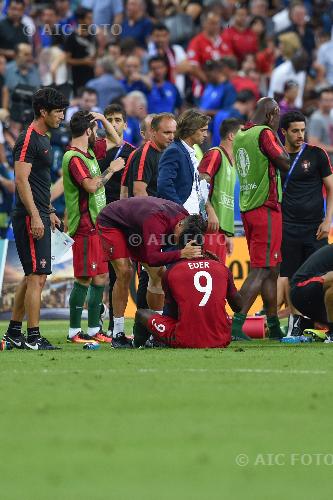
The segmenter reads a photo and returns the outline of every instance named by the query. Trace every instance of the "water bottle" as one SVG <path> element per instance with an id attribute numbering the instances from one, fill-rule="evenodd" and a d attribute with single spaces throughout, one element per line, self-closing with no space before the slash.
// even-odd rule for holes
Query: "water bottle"
<path id="1" fill-rule="evenodd" d="M 12 350 L 12 346 L 11 346 L 10 342 L 3 339 L 0 342 L 0 351 L 8 350 Z"/>
<path id="2" fill-rule="evenodd" d="M 281 340 L 282 343 L 293 344 L 303 343 L 307 343 L 312 342 L 312 339 L 313 338 L 302 335 L 298 336 L 295 336 L 283 337 Z"/>
<path id="3" fill-rule="evenodd" d="M 83 349 L 92 350 L 98 350 L 96 349 L 100 348 L 100 344 L 98 343 L 94 343 L 88 342 L 83 345 Z"/>

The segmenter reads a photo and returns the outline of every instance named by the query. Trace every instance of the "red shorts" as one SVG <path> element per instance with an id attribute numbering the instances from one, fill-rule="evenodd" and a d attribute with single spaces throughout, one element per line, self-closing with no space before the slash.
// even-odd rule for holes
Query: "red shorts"
<path id="1" fill-rule="evenodd" d="M 277 210 L 273 210 L 267 207 L 263 206 L 241 214 L 249 251 L 251 268 L 263 268 L 274 267 L 281 262 L 282 223 L 282 218 L 281 209 Z"/>
<path id="2" fill-rule="evenodd" d="M 226 256 L 227 254 L 225 237 L 224 233 L 220 232 L 205 234 L 204 245 L 204 250 L 209 251 L 217 256 L 222 263 L 225 264 Z"/>
<path id="3" fill-rule="evenodd" d="M 108 266 L 104 259 L 103 251 L 99 237 L 97 233 L 87 236 L 78 235 L 73 237 L 74 241 L 73 250 L 73 257 L 74 277 L 93 277 L 97 275 L 103 274 L 108 272 Z"/>
<path id="4" fill-rule="evenodd" d="M 122 258 L 131 258 L 130 252 L 127 245 L 127 239 L 123 232 L 116 228 L 109 228 L 98 225 L 96 225 L 98 233 L 101 243 L 103 251 L 105 261 L 110 261 Z"/>

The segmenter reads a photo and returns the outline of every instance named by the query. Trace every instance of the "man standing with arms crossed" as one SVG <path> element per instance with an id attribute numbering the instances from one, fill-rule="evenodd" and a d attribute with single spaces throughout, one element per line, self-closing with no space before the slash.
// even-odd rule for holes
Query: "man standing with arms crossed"
<path id="1" fill-rule="evenodd" d="M 240 291 L 243 298 L 243 305 L 242 310 L 234 315 L 232 326 L 232 337 L 250 339 L 242 333 L 242 328 L 249 310 L 259 293 L 261 293 L 267 317 L 270 338 L 280 339 L 283 335 L 277 315 L 277 280 L 281 258 L 282 223 L 281 204 L 282 190 L 279 170 L 288 171 L 290 162 L 288 154 L 283 147 L 276 134 L 279 125 L 280 115 L 279 107 L 274 99 L 266 97 L 259 100 L 253 118 L 253 123 L 249 123 L 235 135 L 233 148 L 235 163 L 240 183 L 240 208 L 250 255 L 251 270 Z"/>
<path id="2" fill-rule="evenodd" d="M 16 292 L 12 315 L 4 340 L 8 341 L 12 347 L 36 350 L 49 350 L 58 348 L 51 345 L 49 341 L 41 336 L 39 329 L 41 294 L 47 277 L 51 272 L 51 232 L 60 221 L 55 214 L 50 202 L 51 173 L 52 155 L 50 142 L 47 132 L 53 128 L 58 128 L 64 117 L 64 111 L 68 104 L 66 98 L 59 92 L 51 88 L 44 88 L 39 90 L 33 95 L 32 104 L 35 118 L 28 128 L 20 134 L 14 147 L 13 153 L 15 161 L 16 204 L 13 214 L 13 228 L 17 250 L 25 275 Z M 26 312 L 27 319 L 27 340 L 22 333 L 22 322 Z"/>

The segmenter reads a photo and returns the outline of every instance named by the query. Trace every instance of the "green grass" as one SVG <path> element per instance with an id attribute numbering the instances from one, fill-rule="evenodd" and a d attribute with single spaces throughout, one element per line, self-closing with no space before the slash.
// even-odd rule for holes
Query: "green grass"
<path id="1" fill-rule="evenodd" d="M 320 344 L 291 346 L 267 341 L 232 344 L 227 350 L 112 350 L 104 344 L 99 351 L 84 351 L 81 346 L 64 344 L 67 326 L 65 322 L 47 322 L 42 325 L 42 333 L 56 343 L 63 343 L 63 350 L 58 352 L 5 351 L 0 353 L 1 393 L 0 418 L 2 434 L 0 446 L 1 465 L 0 496 L 1 500 L 107 500 L 235 500 L 330 499 L 332 495 L 332 466 L 325 465 L 323 457 L 313 458 L 312 465 L 301 465 L 299 454 L 329 454 L 326 463 L 332 463 L 333 446 L 331 437 L 333 406 L 333 346 Z M 235 460 L 240 453 L 249 457 L 249 466 L 238 466 Z M 274 459 L 286 465 L 269 465 L 269 454 L 281 454 Z"/>

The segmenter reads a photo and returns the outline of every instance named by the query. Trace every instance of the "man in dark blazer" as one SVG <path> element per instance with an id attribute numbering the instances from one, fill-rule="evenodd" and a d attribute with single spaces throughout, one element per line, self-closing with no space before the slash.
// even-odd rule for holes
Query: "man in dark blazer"
<path id="1" fill-rule="evenodd" d="M 176 139 L 163 153 L 159 162 L 159 169 L 157 183 L 158 196 L 165 199 L 173 201 L 185 207 L 189 213 L 194 214 L 199 213 L 199 205 L 201 197 L 200 181 L 197 169 L 199 162 L 195 155 L 195 151 L 193 147 L 196 144 L 201 145 L 207 136 L 209 117 L 195 110 L 186 110 L 179 118 L 177 122 Z"/>

